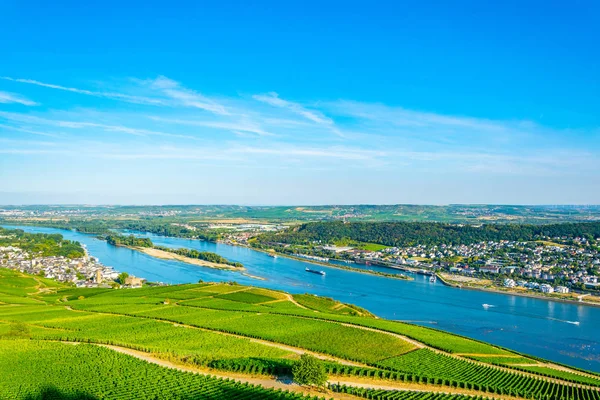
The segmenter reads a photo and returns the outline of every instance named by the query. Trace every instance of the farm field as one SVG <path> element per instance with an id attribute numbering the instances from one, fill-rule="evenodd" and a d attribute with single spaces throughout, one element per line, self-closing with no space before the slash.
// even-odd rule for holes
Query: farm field
<path id="1" fill-rule="evenodd" d="M 460 399 L 466 392 L 489 398 L 516 397 L 541 400 L 600 399 L 600 375 L 556 366 L 484 343 L 433 329 L 373 317 L 368 311 L 330 299 L 309 295 L 291 295 L 281 292 L 232 284 L 194 284 L 126 289 L 78 289 L 56 285 L 12 271 L 0 271 L 0 333 L 0 368 L 9 369 L 11 357 L 26 360 L 0 379 L 24 380 L 24 368 L 34 355 L 41 352 L 39 370 L 33 369 L 28 384 L 0 385 L 0 398 L 19 393 L 34 399 L 40 390 L 53 390 L 59 393 L 90 395 L 82 398 L 134 398 L 115 381 L 97 382 L 72 379 L 60 382 L 60 370 L 71 377 L 80 365 L 69 365 L 70 360 L 78 357 L 90 363 L 89 371 L 111 377 L 115 370 L 132 375 L 149 368 L 145 382 L 149 384 L 156 377 L 160 383 L 156 388 L 139 383 L 135 388 L 141 393 L 155 393 L 155 398 L 164 398 L 173 382 L 190 382 L 188 387 L 204 388 L 193 392 L 175 391 L 175 398 L 219 398 L 208 396 L 221 390 L 233 390 L 241 398 L 264 389 L 240 385 L 240 376 L 262 376 L 265 381 L 276 382 L 289 375 L 302 354 L 310 354 L 320 359 L 329 374 L 330 388 L 322 395 L 327 398 L 413 398 Z M 163 360 L 207 373 L 236 374 L 237 381 L 230 382 L 172 371 L 119 354 L 99 345 L 109 345 L 140 352 L 156 360 Z M 336 377 L 358 381 L 367 377 L 374 386 L 374 392 L 364 388 L 335 386 Z M 306 392 L 305 388 L 292 385 L 288 394 L 272 391 L 259 398 L 292 398 Z M 54 356 L 62 359 L 55 375 L 42 376 L 44 362 L 52 365 Z M 109 360 L 101 365 L 93 364 L 100 359 Z M 443 397 L 440 391 L 446 391 L 450 397 Z M 205 397 L 201 390 L 210 391 Z"/>

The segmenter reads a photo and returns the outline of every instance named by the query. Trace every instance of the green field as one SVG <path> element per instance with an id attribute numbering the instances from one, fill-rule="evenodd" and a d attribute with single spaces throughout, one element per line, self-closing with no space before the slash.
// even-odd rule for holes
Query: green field
<path id="1" fill-rule="evenodd" d="M 189 382 L 190 389 L 199 388 L 192 397 L 183 387 L 174 391 L 174 398 L 214 398 L 194 397 L 204 389 L 217 394 L 221 390 L 266 390 L 194 375 L 165 369 L 97 346 L 103 344 L 139 351 L 156 359 L 221 373 L 251 374 L 269 377 L 289 375 L 301 352 L 309 352 L 323 359 L 332 380 L 337 376 L 364 377 L 390 385 L 419 384 L 425 392 L 412 392 L 411 398 L 444 398 L 427 392 L 427 388 L 445 387 L 448 391 L 467 390 L 484 395 L 506 395 L 543 400 L 600 399 L 600 376 L 583 374 L 579 371 L 520 365 L 534 362 L 521 355 L 488 344 L 429 328 L 375 318 L 365 310 L 330 299 L 311 295 L 287 295 L 281 292 L 230 284 L 193 284 L 123 290 L 115 289 L 79 289 L 49 284 L 34 278 L 0 268 L 0 349 L 0 373 L 11 368 L 10 354 L 17 354 L 22 361 L 0 379 L 12 381 L 0 388 L 0 397 L 36 398 L 44 388 L 71 395 L 83 393 L 91 398 L 154 398 L 144 395 L 131 397 L 114 378 L 94 379 L 79 370 L 84 363 L 90 371 L 110 377 L 127 366 L 126 374 L 146 374 L 151 378 L 133 388 L 141 393 L 151 393 L 162 399 L 175 382 Z M 404 398 L 407 392 L 371 391 L 357 392 L 347 389 L 358 396 L 377 396 L 372 398 Z M 29 376 L 24 371 L 41 349 L 45 349 Z M 265 398 L 292 398 L 296 395 L 266 391 Z M 58 363 L 52 374 L 42 377 L 43 365 Z M 78 365 L 68 365 L 73 357 L 82 360 Z M 328 396 L 345 389 L 333 387 Z M 512 369 L 500 368 L 494 364 L 503 364 Z M 75 346 L 57 342 L 82 343 Z M 253 397 L 241 392 L 235 396 Z M 108 360 L 100 366 L 96 360 Z M 153 386 L 155 376 L 160 384 Z M 70 377 L 61 381 L 61 374 Z"/>

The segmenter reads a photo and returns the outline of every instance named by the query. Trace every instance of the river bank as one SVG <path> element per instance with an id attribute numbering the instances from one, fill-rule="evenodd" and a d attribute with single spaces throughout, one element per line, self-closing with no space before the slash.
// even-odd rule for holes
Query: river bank
<path id="1" fill-rule="evenodd" d="M 448 279 L 448 274 L 436 273 L 438 279 L 445 285 L 454 288 L 461 289 L 465 289 L 507 295 L 512 295 L 517 296 L 537 299 L 541 300 L 561 302 L 571 304 L 583 305 L 596 307 L 600 307 L 600 302 L 593 302 L 582 300 L 581 301 L 567 298 L 554 296 L 549 294 L 525 292 L 509 288 L 472 286 L 465 285 Z"/>
<path id="2" fill-rule="evenodd" d="M 269 251 L 248 246 L 242 245 L 237 244 L 237 246 L 245 247 L 255 251 L 263 253 L 272 256 L 283 257 L 294 260 L 322 266 L 355 272 L 396 279 L 405 280 L 414 280 L 414 278 L 401 274 L 391 274 L 383 272 L 341 265 L 324 262 L 319 261 L 276 252 Z"/>
<path id="3" fill-rule="evenodd" d="M 119 245 L 119 247 L 124 247 L 141 252 L 150 256 L 161 259 L 168 260 L 175 260 L 194 265 L 203 267 L 226 270 L 237 271 L 243 271 L 246 269 L 220 263 L 216 263 L 194 258 L 184 256 L 174 253 L 154 248 L 126 246 Z"/>

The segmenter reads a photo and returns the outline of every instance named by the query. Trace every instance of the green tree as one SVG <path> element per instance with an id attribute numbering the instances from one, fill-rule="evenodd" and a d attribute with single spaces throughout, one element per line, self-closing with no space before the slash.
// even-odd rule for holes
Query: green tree
<path id="1" fill-rule="evenodd" d="M 121 272 L 118 277 L 119 283 L 124 284 L 126 279 L 130 276 L 129 275 L 127 272 Z"/>
<path id="2" fill-rule="evenodd" d="M 324 386 L 328 378 L 324 365 L 315 357 L 307 354 L 303 354 L 298 362 L 296 362 L 292 369 L 293 378 L 295 382 L 302 385 L 319 386 Z"/>
<path id="3" fill-rule="evenodd" d="M 28 326 L 24 323 L 20 322 L 17 322 L 10 325 L 10 330 L 7 335 L 7 336 L 20 337 L 26 337 L 30 336 L 30 330 Z"/>

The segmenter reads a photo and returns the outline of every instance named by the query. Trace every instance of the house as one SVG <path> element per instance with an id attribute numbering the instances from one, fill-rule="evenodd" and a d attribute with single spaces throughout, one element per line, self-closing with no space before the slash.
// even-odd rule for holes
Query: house
<path id="1" fill-rule="evenodd" d="M 504 286 L 510 288 L 514 288 L 516 285 L 515 281 L 512 279 L 508 278 L 504 280 Z"/>
<path id="2" fill-rule="evenodd" d="M 552 293 L 554 292 L 554 288 L 550 285 L 546 284 L 542 284 L 539 289 L 540 289 L 541 292 L 546 293 Z"/>
<path id="3" fill-rule="evenodd" d="M 514 266 L 510 266 L 502 267 L 502 273 L 505 274 L 511 275 L 512 274 L 519 270 L 519 267 L 512 265 Z"/>
<path id="4" fill-rule="evenodd" d="M 135 277 L 133 276 L 128 276 L 125 280 L 125 285 L 127 285 L 133 287 L 141 287 L 144 280 L 145 279 Z"/>
<path id="5" fill-rule="evenodd" d="M 558 293 L 569 293 L 569 288 L 564 286 L 558 286 L 556 287 L 555 288 L 555 292 Z"/>
<path id="6" fill-rule="evenodd" d="M 479 268 L 479 271 L 483 273 L 488 273 L 497 274 L 500 272 L 500 268 L 499 266 L 491 265 L 484 265 Z"/>

